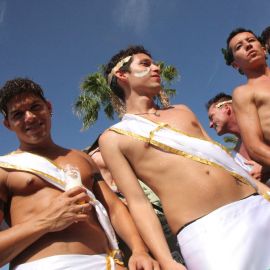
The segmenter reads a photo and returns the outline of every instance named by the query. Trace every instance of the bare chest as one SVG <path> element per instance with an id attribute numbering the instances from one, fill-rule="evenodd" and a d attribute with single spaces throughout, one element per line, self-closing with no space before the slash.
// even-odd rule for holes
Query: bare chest
<path id="1" fill-rule="evenodd" d="M 51 185 L 44 180 L 34 174 L 26 172 L 16 171 L 8 173 L 7 183 L 6 183 L 9 193 L 13 195 L 14 196 L 23 196 L 30 195 L 47 186 Z"/>

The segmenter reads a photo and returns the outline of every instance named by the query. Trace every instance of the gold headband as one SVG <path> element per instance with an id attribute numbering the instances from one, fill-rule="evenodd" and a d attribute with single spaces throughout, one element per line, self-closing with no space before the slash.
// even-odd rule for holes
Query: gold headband
<path id="1" fill-rule="evenodd" d="M 110 87 L 112 79 L 112 78 L 119 69 L 126 63 L 131 59 L 132 55 L 131 55 L 129 56 L 128 56 L 119 61 L 114 67 L 111 71 L 109 75 L 108 76 L 108 84 Z"/>
<path id="2" fill-rule="evenodd" d="M 227 104 L 231 104 L 232 102 L 232 100 L 228 100 L 220 102 L 215 105 L 216 108 L 220 108 L 222 105 Z"/>

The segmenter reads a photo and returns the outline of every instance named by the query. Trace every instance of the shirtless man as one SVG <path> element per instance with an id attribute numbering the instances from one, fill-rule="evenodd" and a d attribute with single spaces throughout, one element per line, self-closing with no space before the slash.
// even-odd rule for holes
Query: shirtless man
<path id="1" fill-rule="evenodd" d="M 159 68 L 152 59 L 150 54 L 141 46 L 133 46 L 116 54 L 107 65 L 106 73 L 110 87 L 114 93 L 114 105 L 118 95 L 120 105 L 125 104 L 126 113 L 120 122 L 108 129 L 100 138 L 99 143 L 102 155 L 119 188 L 125 195 L 129 209 L 142 236 L 154 256 L 159 262 L 163 270 L 186 269 L 182 265 L 173 261 L 157 218 L 151 206 L 138 182 L 138 178 L 145 182 L 158 196 L 161 200 L 166 217 L 171 229 L 176 235 L 188 270 L 224 270 L 265 269 L 270 267 L 270 259 L 269 254 L 270 242 L 269 224 L 270 218 L 270 203 L 261 196 L 252 196 L 255 191 L 254 187 L 247 183 L 247 179 L 254 185 L 254 180 L 240 167 L 235 163 L 230 155 L 216 143 L 212 143 L 195 116 L 190 109 L 183 105 L 176 105 L 161 109 L 154 103 L 154 99 L 161 91 Z M 248 254 L 253 254 L 256 249 L 256 253 L 250 262 Z"/>
<path id="2" fill-rule="evenodd" d="M 232 96 L 224 93 L 219 93 L 207 102 L 206 107 L 208 111 L 209 123 L 209 128 L 214 128 L 218 135 L 221 136 L 225 134 L 232 134 L 236 136 L 238 140 L 231 154 L 232 154 L 236 162 L 252 176 L 257 180 L 261 181 L 266 183 L 270 175 L 265 171 L 261 165 L 250 159 L 249 155 L 243 142 L 242 141 L 239 127 L 237 123 L 234 111 L 232 105 Z"/>
<path id="3" fill-rule="evenodd" d="M 179 262 L 183 262 L 179 249 L 177 245 L 177 240 L 174 234 L 170 230 L 168 224 L 164 215 L 160 200 L 152 190 L 146 185 L 140 181 L 139 182 L 142 187 L 144 192 L 148 199 L 151 203 L 158 217 L 161 224 L 162 224 L 162 228 L 166 238 L 166 240 L 170 248 L 170 251 L 174 259 Z M 93 143 L 91 147 L 86 150 L 94 161 L 99 169 L 102 176 L 104 180 L 124 203 L 126 204 L 125 198 L 121 192 L 119 192 L 110 172 L 107 167 L 101 155 L 100 150 L 98 144 L 98 137 L 97 140 Z M 121 248 L 125 255 L 125 260 L 129 255 L 129 251 L 127 247 L 124 243 L 120 241 Z"/>
<path id="4" fill-rule="evenodd" d="M 233 92 L 233 106 L 242 136 L 243 141 L 247 148 L 249 154 L 252 159 L 264 166 L 270 168 L 270 113 L 269 109 L 270 103 L 270 70 L 266 62 L 266 51 L 252 31 L 240 28 L 232 32 L 227 39 L 227 63 L 239 70 L 247 77 L 247 83 L 235 88 Z"/>
<path id="5" fill-rule="evenodd" d="M 7 82 L 0 92 L 0 109 L 4 116 L 4 125 L 16 134 L 19 141 L 19 148 L 14 152 L 8 155 L 0 157 L 0 203 L 5 206 L 0 210 L 0 224 L 3 219 L 3 209 L 5 208 L 5 218 L 10 222 L 10 228 L 0 232 L 0 266 L 10 262 L 11 269 L 23 270 L 28 269 L 96 269 L 125 269 L 120 264 L 117 252 L 117 243 L 108 219 L 105 215 L 100 214 L 104 209 L 91 193 L 91 189 L 107 208 L 109 216 L 119 236 L 127 242 L 133 253 L 129 263 L 129 269 L 146 270 L 159 269 L 158 264 L 148 256 L 147 251 L 126 208 L 111 191 L 105 183 L 101 181 L 94 185 L 93 177 L 99 177 L 97 169 L 90 157 L 83 152 L 71 149 L 66 149 L 55 144 L 51 137 L 51 125 L 52 105 L 45 98 L 39 85 L 30 80 L 18 78 Z M 69 173 L 76 174 L 81 177 L 83 186 L 74 187 L 64 192 L 60 189 L 74 183 L 67 182 Z M 73 171 L 67 169 L 73 167 Z M 99 223 L 97 216 L 101 218 Z"/>

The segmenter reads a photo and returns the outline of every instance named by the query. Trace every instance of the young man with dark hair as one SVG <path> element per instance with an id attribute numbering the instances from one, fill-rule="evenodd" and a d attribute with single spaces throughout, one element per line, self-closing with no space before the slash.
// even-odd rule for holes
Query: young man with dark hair
<path id="1" fill-rule="evenodd" d="M 266 62 L 266 51 L 256 36 L 248 31 L 243 31 L 234 36 L 229 40 L 228 47 L 232 51 L 233 59 L 231 65 L 236 69 L 241 69 L 247 78 L 247 82 L 244 84 L 235 88 L 233 92 L 233 107 L 242 136 L 243 141 L 251 158 L 266 167 L 270 168 L 270 126 L 269 122 L 270 88 L 270 70 Z"/>
<path id="2" fill-rule="evenodd" d="M 129 269 L 138 270 L 159 269 L 157 263 L 148 256 L 147 251 L 126 208 L 109 188 L 104 181 L 94 182 L 95 178 L 100 178 L 100 174 L 91 158 L 86 154 L 80 151 L 72 149 L 66 149 L 54 143 L 51 136 L 51 125 L 52 105 L 44 96 L 41 87 L 33 81 L 27 79 L 17 78 L 6 83 L 0 91 L 0 109 L 4 116 L 4 125 L 16 134 L 19 141 L 19 146 L 17 150 L 5 156 L 0 156 L 0 202 L 4 207 L 0 211 L 0 222 L 5 218 L 10 223 L 10 228 L 0 232 L 0 261 L 2 266 L 10 261 L 11 268 L 16 270 L 41 269 L 101 269 L 125 269 L 120 260 L 116 237 L 110 223 L 109 216 L 119 236 L 127 242 L 133 253 L 129 262 Z M 96 197 L 101 200 L 108 210 L 109 218 L 105 209 Z"/>
<path id="3" fill-rule="evenodd" d="M 173 261 L 157 218 L 151 206 L 138 182 L 138 178 L 144 182 L 157 194 L 161 201 L 165 215 L 172 231 L 176 234 L 188 270 L 225 270 L 264 269 L 270 266 L 270 259 L 267 251 L 270 247 L 270 234 L 268 228 L 270 217 L 270 203 L 259 195 L 255 195 L 257 188 L 255 181 L 242 169 L 224 149 L 217 144 L 212 142 L 191 110 L 184 105 L 165 106 L 161 108 L 155 104 L 156 96 L 161 92 L 160 69 L 148 54 L 137 52 L 129 55 L 123 53 L 113 57 L 115 67 L 110 63 L 107 72 L 110 84 L 110 78 L 114 78 L 124 95 L 125 114 L 120 122 L 111 127 L 100 137 L 99 144 L 102 155 L 119 188 L 126 198 L 129 209 L 142 236 L 152 253 L 159 262 L 163 270 L 185 269 L 183 266 Z M 124 71 L 120 68 L 126 63 L 129 67 L 128 71 Z M 265 186 L 258 182 L 258 186 L 268 190 Z M 255 260 L 250 262 L 251 254 Z M 255 214 L 257 223 L 254 223 Z M 257 255 L 253 256 L 255 249 Z"/>
<path id="4" fill-rule="evenodd" d="M 253 177 L 257 180 L 261 181 L 266 183 L 269 177 L 269 173 L 266 173 L 263 169 L 261 165 L 250 159 L 247 151 L 245 146 L 242 141 L 239 127 L 237 123 L 236 119 L 232 105 L 232 96 L 221 92 L 212 98 L 207 102 L 206 107 L 208 111 L 209 123 L 209 128 L 214 128 L 218 135 L 221 136 L 225 134 L 234 134 L 237 138 L 237 142 L 231 154 L 233 155 L 235 161 Z"/>

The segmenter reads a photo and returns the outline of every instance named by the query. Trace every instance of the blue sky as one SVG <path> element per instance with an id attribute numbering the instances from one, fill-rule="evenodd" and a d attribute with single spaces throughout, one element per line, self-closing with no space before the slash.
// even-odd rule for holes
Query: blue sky
<path id="1" fill-rule="evenodd" d="M 182 77 L 174 86 L 177 90 L 177 95 L 171 103 L 185 103 L 194 111 L 205 128 L 214 139 L 221 141 L 208 126 L 208 120 L 204 105 L 206 101 L 220 91 L 231 93 L 234 87 L 245 82 L 245 78 L 230 67 L 226 66 L 220 50 L 224 47 L 227 36 L 232 29 L 240 26 L 252 29 L 256 33 L 260 33 L 266 26 L 270 25 L 269 16 L 270 0 L 236 0 L 232 1 L 218 0 L 102 0 L 48 0 L 44 1 L 30 0 L 0 0 L 0 86 L 7 80 L 18 76 L 31 78 L 42 86 L 48 99 L 52 101 L 54 107 L 53 126 L 53 137 L 56 143 L 69 148 L 83 148 L 92 143 L 95 137 L 114 122 L 108 120 L 101 113 L 97 123 L 87 131 L 81 132 L 81 121 L 72 113 L 72 105 L 79 93 L 79 85 L 88 74 L 96 71 L 99 65 L 107 62 L 112 55 L 131 44 L 143 44 L 152 54 L 154 59 L 164 61 L 177 67 Z M 0 125 L 0 154 L 4 154 L 17 148 L 18 144 L 16 137 Z"/>

